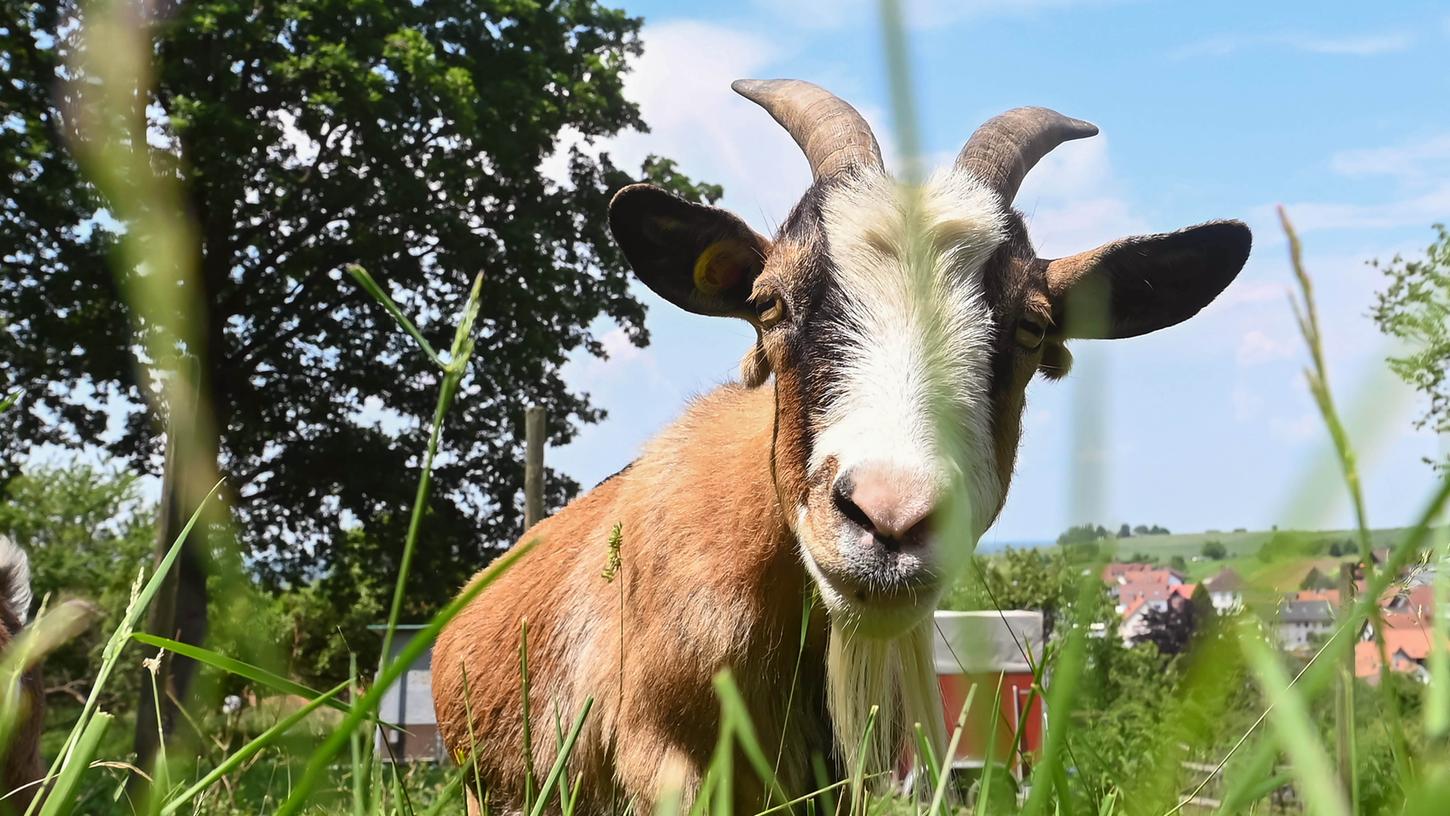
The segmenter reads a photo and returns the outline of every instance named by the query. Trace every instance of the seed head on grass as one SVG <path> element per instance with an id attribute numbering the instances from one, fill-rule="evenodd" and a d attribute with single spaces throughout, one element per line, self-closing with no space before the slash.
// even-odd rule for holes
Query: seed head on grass
<path id="1" fill-rule="evenodd" d="M 601 574 L 607 583 L 612 583 L 617 576 L 621 565 L 620 551 L 622 546 L 622 523 L 617 522 L 613 527 L 610 533 L 607 546 L 607 558 L 606 565 Z"/>

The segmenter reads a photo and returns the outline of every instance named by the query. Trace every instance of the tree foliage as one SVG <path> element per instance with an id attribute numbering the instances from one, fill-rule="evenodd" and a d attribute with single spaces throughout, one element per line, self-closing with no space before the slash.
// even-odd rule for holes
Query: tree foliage
<path id="1" fill-rule="evenodd" d="M 1209 630 L 1214 624 L 1216 616 L 1210 597 L 1202 584 L 1197 584 L 1188 599 L 1177 593 L 1171 594 L 1162 608 L 1151 608 L 1143 614 L 1144 633 L 1135 637 L 1135 642 L 1153 644 L 1161 655 L 1176 655 L 1185 653 L 1200 634 Z"/>
<path id="2" fill-rule="evenodd" d="M 1423 259 L 1406 259 L 1397 254 L 1387 263 L 1371 262 L 1387 278 L 1387 288 L 1379 293 L 1371 314 L 1382 331 L 1407 343 L 1409 347 L 1406 355 L 1389 358 L 1390 369 L 1428 399 L 1427 411 L 1416 421 L 1416 427 L 1428 428 L 1440 435 L 1450 434 L 1450 229 L 1438 223 L 1434 228 L 1438 237 L 1426 250 Z M 1436 462 L 1429 460 L 1440 470 L 1450 470 L 1450 457 Z"/>
<path id="3" fill-rule="evenodd" d="M 402 3 L 305 0 L 260 5 L 226 0 L 157 4 L 167 16 L 154 21 L 155 90 L 131 139 L 148 143 L 152 167 L 179 180 L 197 236 L 206 342 L 188 350 L 216 412 L 221 458 L 251 564 L 278 585 L 303 581 L 325 564 L 359 524 L 377 541 L 401 541 L 435 397 L 437 374 L 372 302 L 339 274 L 352 261 L 367 267 L 440 348 L 477 272 L 486 277 L 475 364 L 448 423 L 420 555 L 434 579 L 419 589 L 424 599 L 443 597 L 520 529 L 523 406 L 535 402 L 548 410 L 550 443 L 562 444 L 603 414 L 563 381 L 559 368 L 575 350 L 605 354 L 592 328 L 601 317 L 619 324 L 635 344 L 647 342 L 642 304 L 631 294 L 626 264 L 608 234 L 604 216 L 611 192 L 642 175 L 698 200 L 714 200 L 720 190 L 685 180 L 668 160 L 652 158 L 633 174 L 586 147 L 600 138 L 645 127 L 621 85 L 630 60 L 640 52 L 638 20 L 589 0 L 539 4 L 484 0 Z M 77 4 L 0 0 L 0 111 L 0 394 L 22 386 L 28 395 L 0 446 L 9 479 L 35 443 L 97 444 L 141 471 L 159 470 L 158 418 L 145 408 L 147 367 L 117 284 L 146 270 L 108 267 L 121 225 L 79 172 L 67 146 L 84 137 L 70 117 L 88 82 L 71 61 L 78 47 Z M 577 486 L 557 472 L 549 477 L 548 503 L 559 505 Z M 370 568 L 390 574 L 396 549 L 379 548 Z M 547 158 L 564 153 L 562 181 L 540 171 Z"/>
<path id="4" fill-rule="evenodd" d="M 0 533 L 18 543 L 31 557 L 35 600 L 47 599 L 52 606 L 71 597 L 89 602 L 100 613 L 95 623 L 47 658 L 45 678 L 51 693 L 81 699 L 88 691 L 107 638 L 121 619 L 140 569 L 149 565 L 153 542 L 153 509 L 142 499 L 137 478 L 122 471 L 79 463 L 64 466 L 46 465 L 31 468 L 9 481 L 0 493 Z M 137 676 L 129 673 L 109 686 L 105 703 L 111 709 L 132 704 Z"/>

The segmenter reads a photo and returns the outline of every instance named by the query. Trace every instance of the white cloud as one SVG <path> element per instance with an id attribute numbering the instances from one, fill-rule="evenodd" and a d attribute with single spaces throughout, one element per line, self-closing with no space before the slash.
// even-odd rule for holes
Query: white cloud
<path id="1" fill-rule="evenodd" d="M 1362 56 L 1368 56 L 1405 51 L 1413 45 L 1415 38 L 1408 33 L 1399 32 L 1376 35 L 1340 37 L 1300 37 L 1292 39 L 1289 44 L 1297 49 L 1314 53 Z"/>
<path id="2" fill-rule="evenodd" d="M 941 27 L 964 20 L 998 16 L 1021 15 L 1076 8 L 1118 5 L 1132 0 L 903 0 L 901 6 L 903 19 L 908 27 L 918 29 Z M 756 0 L 756 5 L 780 16 L 796 26 L 814 29 L 829 29 L 877 23 L 880 17 L 878 0 L 797 0 L 790 2 L 775 0 Z"/>
<path id="3" fill-rule="evenodd" d="M 1276 417 L 1270 421 L 1270 427 L 1273 434 L 1278 438 L 1286 442 L 1298 444 L 1312 439 L 1323 431 L 1323 422 L 1321 417 L 1311 412 L 1306 412 L 1291 418 Z"/>
<path id="4" fill-rule="evenodd" d="M 733 27 L 688 20 L 647 25 L 643 31 L 644 52 L 625 77 L 625 95 L 638 104 L 650 133 L 627 133 L 584 149 L 589 152 L 608 151 L 622 169 L 633 170 L 650 154 L 670 157 L 693 179 L 724 185 L 727 205 L 762 231 L 783 217 L 809 183 L 808 167 L 788 135 L 756 106 L 735 94 L 729 87 L 732 80 L 768 74 L 767 67 L 781 56 L 780 49 L 764 37 Z M 565 134 L 559 153 L 544 162 L 544 172 L 562 179 L 569 149 L 580 143 L 577 134 Z"/>
<path id="5" fill-rule="evenodd" d="M 1261 412 L 1265 402 L 1263 397 L 1259 392 L 1243 383 L 1237 383 L 1234 387 L 1231 394 L 1235 419 L 1240 422 L 1248 422 L 1258 417 Z"/>
<path id="6" fill-rule="evenodd" d="M 1450 134 L 1440 134 L 1427 138 L 1384 147 L 1345 150 L 1335 153 L 1330 160 L 1330 167 L 1335 172 L 1349 177 L 1370 176 L 1390 176 L 1407 185 L 1422 184 L 1427 178 L 1444 177 L 1450 169 Z"/>
<path id="7" fill-rule="evenodd" d="M 1287 359 L 1291 359 L 1297 355 L 1299 350 L 1298 345 L 1293 339 L 1273 335 L 1260 329 L 1251 329 L 1243 334 L 1236 355 L 1238 363 L 1243 366 L 1252 366 Z"/>
<path id="8" fill-rule="evenodd" d="M 1135 213 L 1119 189 L 1108 157 L 1110 141 L 1101 136 L 1065 143 L 1044 158 L 1028 177 L 1014 204 L 1026 214 L 1035 246 L 1044 257 L 1058 257 L 1083 251 L 1123 236 L 1150 231 L 1149 223 Z"/>
<path id="9" fill-rule="evenodd" d="M 1357 204 L 1341 202 L 1295 202 L 1284 205 L 1296 229 L 1301 234 L 1322 230 L 1369 229 L 1391 229 L 1407 227 L 1423 227 L 1443 219 L 1450 210 L 1450 179 L 1441 181 L 1425 192 L 1399 199 L 1373 204 Z M 1256 214 L 1256 220 L 1277 222 L 1271 206 L 1263 206 Z"/>
<path id="10" fill-rule="evenodd" d="M 644 374 L 649 380 L 664 379 L 653 354 L 649 350 L 636 347 L 622 328 L 615 327 L 599 338 L 605 353 L 605 357 L 595 357 L 582 351 L 571 356 L 562 369 L 563 377 L 575 387 L 590 388 L 605 382 L 627 377 L 638 377 Z"/>
<path id="11" fill-rule="evenodd" d="M 1221 305 L 1232 306 L 1272 303 L 1285 304 L 1289 296 L 1288 282 L 1280 282 L 1252 281 L 1240 279 L 1227 289 L 1215 302 Z"/>
<path id="12" fill-rule="evenodd" d="M 1421 139 L 1387 146 L 1341 150 L 1331 155 L 1328 165 L 1333 172 L 1347 177 L 1370 176 L 1388 176 L 1399 180 L 1398 197 L 1374 203 L 1353 203 L 1342 201 L 1306 201 L 1287 203 L 1285 207 L 1297 231 L 1303 233 L 1325 230 L 1361 230 L 1421 227 L 1443 220 L 1450 209 L 1450 134 L 1438 134 Z M 1263 205 L 1255 209 L 1252 218 L 1257 232 L 1276 242 L 1282 238 L 1274 205 Z"/>
<path id="13" fill-rule="evenodd" d="M 1173 56 L 1179 58 L 1208 57 L 1223 57 L 1246 50 L 1261 48 L 1276 48 L 1316 54 L 1350 56 L 1374 56 L 1405 51 L 1415 44 L 1416 37 L 1408 32 L 1385 32 L 1337 37 L 1301 33 L 1253 34 L 1219 36 L 1188 44 L 1173 52 Z"/>

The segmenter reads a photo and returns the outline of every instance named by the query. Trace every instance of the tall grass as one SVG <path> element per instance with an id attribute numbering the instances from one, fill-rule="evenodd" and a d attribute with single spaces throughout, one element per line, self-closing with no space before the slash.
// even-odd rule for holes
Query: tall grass
<path id="1" fill-rule="evenodd" d="M 1404 567 L 1426 554 L 1440 568 L 1436 600 L 1450 604 L 1450 572 L 1441 519 L 1450 493 L 1447 479 L 1383 568 L 1368 574 L 1364 593 L 1348 602 L 1338 630 L 1305 665 L 1292 668 L 1272 646 L 1266 612 L 1243 617 L 1213 649 L 1246 663 L 1267 704 L 1256 720 L 1216 755 L 1209 777 L 1188 788 L 1177 786 L 1180 729 L 1169 730 L 1157 746 L 1162 752 L 1141 778 L 1116 779 L 1104 788 L 1086 777 L 1073 749 L 1081 701 L 1090 673 L 1090 604 L 1084 601 L 1033 671 L 1035 679 L 1026 710 L 1038 696 L 1046 699 L 1047 736 L 1018 797 L 992 796 L 1002 779 L 988 772 L 970 801 L 959 797 L 951 763 L 984 688 L 972 687 L 940 757 L 917 723 L 920 757 L 914 796 L 872 795 L 865 767 L 848 768 L 844 777 L 831 779 L 820 756 L 812 757 L 819 785 L 810 792 L 784 790 L 776 778 L 782 747 L 769 756 L 730 673 L 714 679 L 721 712 L 717 747 L 687 812 L 725 816 L 735 812 L 740 781 L 755 777 L 767 794 L 755 816 L 778 813 L 842 814 L 947 812 L 1053 814 L 1175 813 L 1205 809 L 1195 801 L 1210 783 L 1223 786 L 1219 813 L 1263 812 L 1265 797 L 1289 784 L 1307 812 L 1335 816 L 1362 812 L 1358 763 L 1335 763 L 1311 714 L 1315 702 L 1329 693 L 1366 622 L 1383 652 L 1378 600 Z M 305 705 L 205 767 L 161 755 L 147 799 L 130 807 L 156 814 L 224 812 L 223 791 L 263 754 L 300 766 L 272 812 L 382 814 L 461 812 L 464 787 L 481 788 L 469 758 L 426 783 L 375 756 L 375 744 L 382 698 L 453 617 L 528 551 L 534 541 L 510 552 L 438 613 L 395 655 L 393 645 L 446 417 L 468 368 L 483 282 L 476 279 L 446 355 L 438 352 L 365 269 L 350 267 L 351 278 L 410 336 L 439 372 L 438 396 L 383 638 L 382 656 L 369 682 L 345 683 L 321 692 L 216 651 L 133 631 L 188 536 L 222 483 L 197 500 L 191 519 L 149 577 L 140 574 L 124 619 L 111 636 L 86 702 L 42 784 L 46 796 L 26 811 L 44 816 L 71 812 L 88 773 L 125 759 L 100 755 L 102 740 L 114 719 L 96 703 L 113 672 L 135 653 L 124 650 L 132 641 L 191 658 L 269 691 L 305 698 Z M 1337 714 L 1354 736 L 1356 695 L 1380 694 L 1395 754 L 1395 779 L 1406 813 L 1443 813 L 1450 805 L 1450 657 L 1445 615 L 1438 612 L 1418 743 L 1393 693 L 1388 670 L 1377 689 L 1349 683 Z M 125 262 L 154 270 L 147 288 L 126 293 L 138 315 L 182 288 L 159 285 L 191 274 L 177 259 L 190 257 L 191 232 L 169 187 L 147 184 L 149 168 L 127 163 L 106 136 L 111 119 L 101 115 L 91 122 L 103 150 L 86 163 L 96 173 L 113 164 L 140 199 Z M 1303 266 L 1297 236 L 1284 216 L 1298 294 L 1295 310 L 1310 361 L 1305 378 L 1328 431 L 1355 514 L 1361 552 L 1369 562 L 1369 526 L 1352 443 L 1331 394 L 1311 278 Z M 591 714 L 592 700 L 577 712 L 552 712 L 558 751 L 542 780 L 529 779 L 525 808 L 529 816 L 576 811 L 580 786 L 569 774 L 570 755 Z M 918 179 L 915 116 L 901 13 L 895 0 L 884 0 L 882 16 L 899 142 L 913 160 L 907 180 Z M 115 6 L 96 6 L 87 24 L 108 35 L 108 49 L 90 70 L 121 88 L 145 87 L 147 50 L 138 33 L 118 24 Z M 0 734 L 19 714 L 13 679 L 47 639 L 63 636 L 75 621 L 59 612 L 41 616 L 29 635 L 0 660 Z M 304 756 L 293 755 L 289 736 L 322 707 L 337 710 L 342 720 Z M 196 328 L 157 317 L 146 322 L 153 358 L 159 360 Z M 1195 669 L 1184 686 L 1182 706 L 1222 704 L 1211 670 Z M 952 529 L 963 535 L 972 527 L 972 508 L 961 506 L 951 516 Z M 527 629 L 520 632 L 520 681 L 529 683 Z M 661 816 L 676 816 L 685 806 L 678 796 L 661 796 Z M 531 757 L 535 712 L 526 711 L 523 751 Z M 1017 761 L 1024 741 L 1025 717 L 1010 735 Z M 1084 600 L 1095 590 L 1096 570 L 1088 569 L 1080 585 Z M 621 568 L 616 537 L 606 571 L 612 577 Z M 813 607 L 809 597 L 803 606 L 800 652 Z M 1000 687 L 992 697 L 992 728 L 1001 716 Z M 338 796 L 336 780 L 346 777 L 350 796 Z M 172 313 L 188 314 L 187 304 L 167 304 Z M 989 767 L 995 760 L 996 738 L 989 738 Z M 786 692 L 794 705 L 797 677 Z"/>

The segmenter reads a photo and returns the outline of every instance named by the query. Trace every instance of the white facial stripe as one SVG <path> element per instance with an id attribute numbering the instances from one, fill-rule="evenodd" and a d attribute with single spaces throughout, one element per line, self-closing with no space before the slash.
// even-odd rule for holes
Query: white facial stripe
<path id="1" fill-rule="evenodd" d="M 991 438 L 989 382 L 992 322 L 983 292 L 982 266 L 1005 238 L 1006 218 L 997 196 L 971 177 L 950 172 L 936 175 L 913 195 L 883 174 L 869 174 L 831 192 L 824 205 L 825 227 L 845 304 L 843 327 L 847 337 L 829 407 L 818 430 L 810 464 L 813 471 L 833 456 L 842 470 L 864 462 L 884 463 L 936 475 L 944 492 L 955 474 L 962 477 L 975 508 L 995 507 L 1000 491 Z M 939 439 L 932 403 L 945 410 L 946 426 L 961 430 L 964 440 L 959 475 Z"/>

